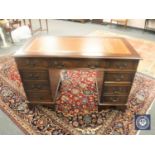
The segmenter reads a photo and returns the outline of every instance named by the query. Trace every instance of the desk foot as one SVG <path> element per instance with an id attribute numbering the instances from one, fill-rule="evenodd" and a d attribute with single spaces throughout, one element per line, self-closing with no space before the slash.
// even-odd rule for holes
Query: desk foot
<path id="1" fill-rule="evenodd" d="M 28 107 L 31 111 L 32 110 L 38 105 L 38 106 L 42 106 L 46 108 L 48 108 L 53 111 L 55 111 L 56 107 L 56 105 L 54 104 L 34 104 L 30 103 L 29 105 L 28 103 Z"/>
<path id="2" fill-rule="evenodd" d="M 119 110 L 123 112 L 125 112 L 125 111 L 127 107 L 126 105 L 116 106 L 118 105 L 112 105 L 114 106 L 108 105 L 98 105 L 98 110 L 99 112 L 105 109 L 110 109 Z"/>

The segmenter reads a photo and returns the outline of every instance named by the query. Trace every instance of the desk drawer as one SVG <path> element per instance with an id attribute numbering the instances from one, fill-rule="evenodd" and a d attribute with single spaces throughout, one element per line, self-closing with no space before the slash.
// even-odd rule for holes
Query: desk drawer
<path id="1" fill-rule="evenodd" d="M 37 72 L 37 71 L 23 70 L 24 71 L 20 71 L 21 76 L 23 81 L 26 80 L 48 80 L 49 78 L 49 76 L 48 71 L 41 71 Z"/>
<path id="2" fill-rule="evenodd" d="M 108 69 L 123 69 L 128 70 L 126 69 L 132 70 L 136 70 L 138 63 L 138 61 L 136 60 L 116 60 L 108 59 L 110 60 L 106 60 L 105 63 L 105 68 Z"/>
<path id="3" fill-rule="evenodd" d="M 103 93 L 103 95 L 109 95 L 107 94 L 116 95 L 124 95 L 122 94 L 127 95 L 128 95 L 130 91 L 131 86 L 115 86 L 109 85 L 111 86 L 104 86 Z"/>
<path id="4" fill-rule="evenodd" d="M 104 81 L 107 82 L 105 81 L 110 82 L 132 82 L 134 75 L 134 73 L 132 72 L 105 72 L 104 77 Z"/>
<path id="5" fill-rule="evenodd" d="M 50 85 L 48 81 L 23 81 L 24 86 L 25 90 L 30 90 L 35 91 L 46 90 L 50 91 Z"/>
<path id="6" fill-rule="evenodd" d="M 17 58 L 15 59 L 17 63 L 19 69 L 47 69 L 48 67 L 48 59 L 44 58 L 45 59 L 41 58 Z"/>
<path id="7" fill-rule="evenodd" d="M 30 102 L 35 102 L 33 101 L 38 102 L 51 102 L 52 100 L 52 96 L 50 92 L 51 91 L 39 91 L 41 92 L 35 91 L 37 92 L 31 91 L 27 91 L 26 93 L 27 97 Z"/>
<path id="8" fill-rule="evenodd" d="M 111 104 L 121 104 L 119 103 L 123 104 L 122 103 L 126 104 L 128 97 L 129 96 L 124 95 L 126 96 L 115 96 L 105 95 L 107 96 L 103 96 L 103 103 L 106 103 L 104 102 Z"/>
<path id="9" fill-rule="evenodd" d="M 69 59 L 65 58 L 67 59 L 63 58 L 64 59 L 60 58 L 58 59 L 53 59 L 49 60 L 49 67 L 58 68 L 58 69 L 65 68 L 88 68 L 92 69 L 99 68 L 104 68 L 104 60 L 98 59 L 94 59 L 96 60 L 92 59 L 93 60 L 89 59 L 71 59 L 67 58 Z"/>

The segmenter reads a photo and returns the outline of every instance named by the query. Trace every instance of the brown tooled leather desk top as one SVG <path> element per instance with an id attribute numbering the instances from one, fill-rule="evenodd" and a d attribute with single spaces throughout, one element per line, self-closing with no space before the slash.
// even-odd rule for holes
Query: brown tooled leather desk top
<path id="1" fill-rule="evenodd" d="M 140 59 L 140 57 L 134 49 L 124 38 L 112 37 L 89 37 L 91 36 L 85 37 L 59 37 L 45 36 L 41 36 L 43 37 L 38 37 L 33 39 L 28 43 L 21 49 L 14 54 L 15 57 L 57 57 L 78 58 L 103 58 L 134 59 Z"/>

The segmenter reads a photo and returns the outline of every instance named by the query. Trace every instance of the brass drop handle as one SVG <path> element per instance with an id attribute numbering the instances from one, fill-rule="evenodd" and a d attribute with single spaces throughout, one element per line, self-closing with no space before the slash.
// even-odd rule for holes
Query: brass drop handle
<path id="1" fill-rule="evenodd" d="M 64 67 L 66 65 L 62 64 L 59 64 L 57 67 L 60 69 Z"/>
<path id="2" fill-rule="evenodd" d="M 29 74 L 29 77 L 32 78 L 35 76 L 33 74 Z"/>
<path id="3" fill-rule="evenodd" d="M 117 67 L 121 69 L 124 68 L 128 67 L 127 66 L 127 63 L 121 63 L 117 64 Z"/>
<path id="4" fill-rule="evenodd" d="M 113 88 L 113 92 L 114 94 L 118 94 L 122 92 L 122 89 L 120 88 Z"/>
<path id="5" fill-rule="evenodd" d="M 40 89 L 41 87 L 41 85 L 32 85 L 32 89 Z"/>
<path id="6" fill-rule="evenodd" d="M 119 98 L 111 98 L 109 99 L 113 102 L 118 102 L 119 100 Z"/>
<path id="7" fill-rule="evenodd" d="M 115 94 L 119 94 L 120 92 L 117 90 L 113 90 L 114 95 Z"/>
<path id="8" fill-rule="evenodd" d="M 34 61 L 27 60 L 26 63 L 28 65 L 30 65 L 34 67 L 36 64 L 36 62 Z"/>
<path id="9" fill-rule="evenodd" d="M 29 73 L 29 77 L 34 79 L 38 79 L 40 77 L 38 75 L 34 75 L 32 72 L 30 75 Z"/>
<path id="10" fill-rule="evenodd" d="M 120 76 L 116 76 L 116 81 L 120 81 L 124 79 L 124 75 L 118 75 Z"/>
<path id="11" fill-rule="evenodd" d="M 48 63 L 48 67 L 52 67 L 54 64 L 54 62 L 53 61 L 49 61 Z"/>
<path id="12" fill-rule="evenodd" d="M 26 64 L 29 65 L 30 63 L 30 61 L 28 60 L 26 60 Z"/>
<path id="13" fill-rule="evenodd" d="M 32 67 L 36 66 L 36 64 L 37 63 L 33 62 L 31 64 Z"/>
<path id="14" fill-rule="evenodd" d="M 54 67 L 59 63 L 56 61 L 49 61 L 48 63 L 48 67 Z"/>
<path id="15" fill-rule="evenodd" d="M 30 86 L 32 87 L 32 89 L 36 88 L 35 85 Z"/>
<path id="16" fill-rule="evenodd" d="M 41 89 L 41 85 L 38 85 L 37 88 L 40 89 Z"/>
<path id="17" fill-rule="evenodd" d="M 44 98 L 41 96 L 39 96 L 39 99 L 42 100 Z"/>
<path id="18" fill-rule="evenodd" d="M 96 65 L 88 64 L 88 68 L 93 69 L 98 68 L 98 65 L 94 64 Z"/>
<path id="19" fill-rule="evenodd" d="M 59 68 L 60 69 L 64 67 L 65 65 L 62 63 L 60 63 L 56 61 L 53 62 L 55 63 L 53 63 L 55 67 Z"/>
<path id="20" fill-rule="evenodd" d="M 59 62 L 55 61 L 53 62 L 54 66 L 58 65 L 58 63 Z M 52 65 L 52 62 L 51 63 Z"/>

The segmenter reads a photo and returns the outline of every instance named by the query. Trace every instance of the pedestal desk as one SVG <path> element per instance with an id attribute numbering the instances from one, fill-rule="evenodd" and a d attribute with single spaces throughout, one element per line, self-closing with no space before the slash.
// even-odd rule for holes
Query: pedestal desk
<path id="1" fill-rule="evenodd" d="M 97 85 L 99 101 L 98 106 L 100 107 L 109 106 L 113 106 L 126 107 L 127 101 L 136 71 L 137 67 L 140 57 L 136 52 L 132 46 L 123 38 L 111 37 L 59 37 L 43 36 L 41 37 L 35 38 L 28 43 L 24 48 L 18 51 L 14 55 L 15 59 L 23 84 L 29 103 L 35 105 L 33 104 L 55 105 L 55 99 L 59 88 L 59 84 L 61 84 L 60 78 L 60 70 L 65 69 L 91 69 L 97 71 Z"/>

